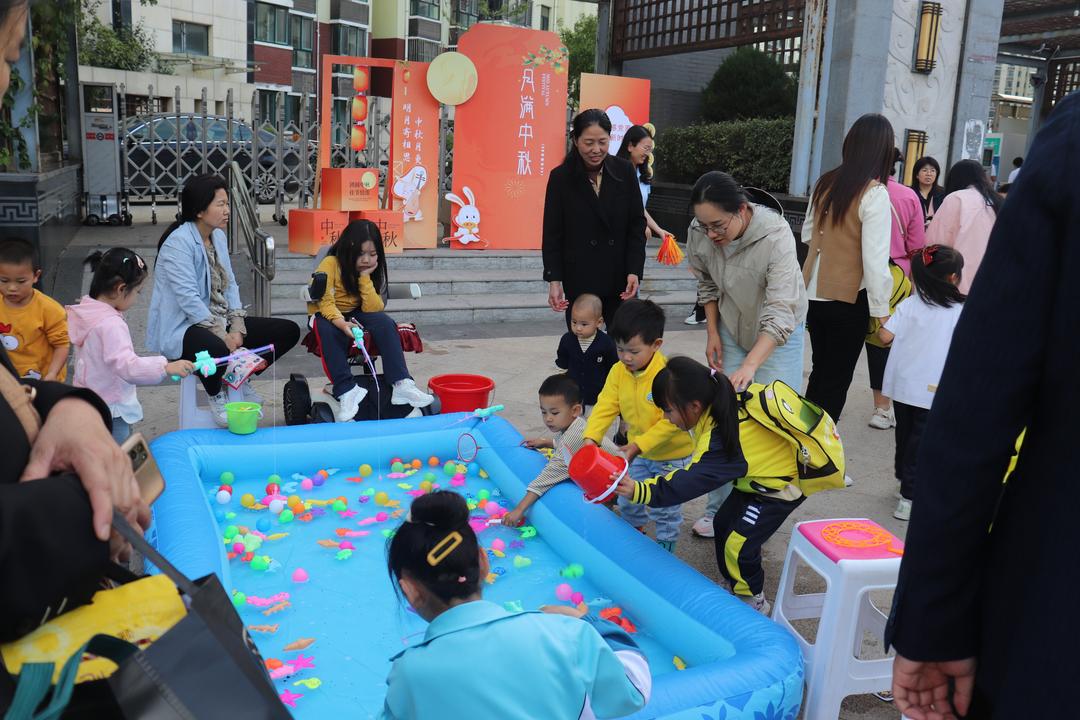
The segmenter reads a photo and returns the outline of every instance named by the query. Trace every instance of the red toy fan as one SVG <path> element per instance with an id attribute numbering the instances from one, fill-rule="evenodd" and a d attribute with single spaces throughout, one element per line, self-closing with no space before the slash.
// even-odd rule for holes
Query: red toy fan
<path id="1" fill-rule="evenodd" d="M 667 234 L 664 238 L 657 254 L 656 258 L 661 264 L 674 266 L 680 264 L 684 258 L 684 253 L 678 245 L 673 235 Z"/>

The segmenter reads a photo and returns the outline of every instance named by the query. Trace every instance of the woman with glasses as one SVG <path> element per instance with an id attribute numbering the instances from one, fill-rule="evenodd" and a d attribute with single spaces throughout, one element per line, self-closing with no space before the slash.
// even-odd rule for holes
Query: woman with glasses
<path id="1" fill-rule="evenodd" d="M 691 195 L 694 217 L 688 233 L 687 258 L 698 283 L 697 300 L 705 309 L 707 334 L 706 357 L 708 366 L 727 375 L 738 393 L 752 382 L 767 383 L 780 380 L 801 392 L 803 372 L 804 327 L 808 303 L 797 256 L 794 236 L 777 200 L 763 191 L 742 187 L 727 173 L 712 171 L 697 179 Z M 693 533 L 703 537 L 713 537 L 712 518 L 730 492 L 730 484 L 710 493 L 706 514 L 693 525 Z"/>

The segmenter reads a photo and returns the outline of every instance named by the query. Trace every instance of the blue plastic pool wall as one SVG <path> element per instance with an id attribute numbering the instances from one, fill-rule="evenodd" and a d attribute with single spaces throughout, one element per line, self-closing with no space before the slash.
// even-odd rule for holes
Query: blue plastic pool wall
<path id="1" fill-rule="evenodd" d="M 609 510 L 584 502 L 578 488 L 565 482 L 545 495 L 531 510 L 530 522 L 563 559 L 583 564 L 590 580 L 637 622 L 678 652 L 689 667 L 681 672 L 668 672 L 655 679 L 651 702 L 636 718 L 788 720 L 796 717 L 802 699 L 803 669 L 798 647 L 787 631 L 764 618 L 634 530 Z M 478 458 L 504 496 L 515 502 L 546 461 L 536 452 L 520 447 L 521 435 L 507 422 L 497 417 L 482 423 L 459 414 L 419 419 L 262 429 L 247 437 L 214 430 L 172 432 L 151 444 L 167 483 L 167 492 L 154 504 L 157 548 L 191 578 L 217 573 L 226 588 L 232 587 L 228 563 L 209 499 L 211 488 L 201 478 L 215 478 L 222 470 L 242 468 L 245 474 L 289 474 L 312 463 L 351 471 L 359 458 L 374 458 L 384 463 L 393 456 L 454 456 L 459 435 L 468 429 L 480 447 Z"/>

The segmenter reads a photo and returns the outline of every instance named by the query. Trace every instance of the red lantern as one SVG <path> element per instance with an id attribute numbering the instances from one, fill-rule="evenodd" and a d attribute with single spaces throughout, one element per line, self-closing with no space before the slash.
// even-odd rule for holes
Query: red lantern
<path id="1" fill-rule="evenodd" d="M 352 101 L 352 117 L 353 121 L 359 123 L 366 120 L 368 113 L 368 102 L 366 97 L 362 96 L 355 96 Z"/>
<path id="2" fill-rule="evenodd" d="M 351 132 L 351 147 L 353 150 L 358 152 L 363 150 L 366 146 L 366 141 L 367 137 L 366 128 L 362 125 L 354 125 Z"/>
<path id="3" fill-rule="evenodd" d="M 353 80 L 354 86 L 354 91 L 357 93 L 365 93 L 369 88 L 369 74 L 367 68 L 357 67 L 354 70 L 354 76 Z"/>

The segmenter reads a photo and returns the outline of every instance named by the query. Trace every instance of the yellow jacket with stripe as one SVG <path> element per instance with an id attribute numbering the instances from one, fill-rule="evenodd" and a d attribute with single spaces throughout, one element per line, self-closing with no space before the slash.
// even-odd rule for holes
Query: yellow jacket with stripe
<path id="1" fill-rule="evenodd" d="M 316 303 L 307 303 L 307 313 L 312 315 L 318 312 L 327 320 L 332 322 L 338 319 L 343 319 L 343 315 L 359 309 L 365 312 L 381 312 L 385 306 L 382 298 L 376 290 L 370 276 L 364 275 L 358 277 L 360 296 L 348 294 L 343 286 L 341 269 L 336 256 L 328 255 L 320 263 L 316 271 L 325 273 L 328 280 L 327 288 L 322 298 Z"/>
<path id="2" fill-rule="evenodd" d="M 656 352 L 648 365 L 642 371 L 632 372 L 620 361 L 611 368 L 587 424 L 584 437 L 599 445 L 612 422 L 621 414 L 628 426 L 628 441 L 637 445 L 646 460 L 669 460 L 685 458 L 693 451 L 693 442 L 690 435 L 665 419 L 661 410 L 653 402 L 652 387 L 655 377 L 666 365 L 666 359 L 661 352 Z"/>
<path id="3" fill-rule="evenodd" d="M 713 432 L 717 424 L 707 409 L 691 431 L 694 443 L 691 461 L 685 469 L 678 469 L 664 476 L 659 476 L 642 481 L 636 481 L 632 502 L 658 507 L 675 505 L 700 496 L 729 482 L 733 482 L 747 474 L 748 466 L 740 448 L 731 453 L 724 447 L 719 434 Z"/>

